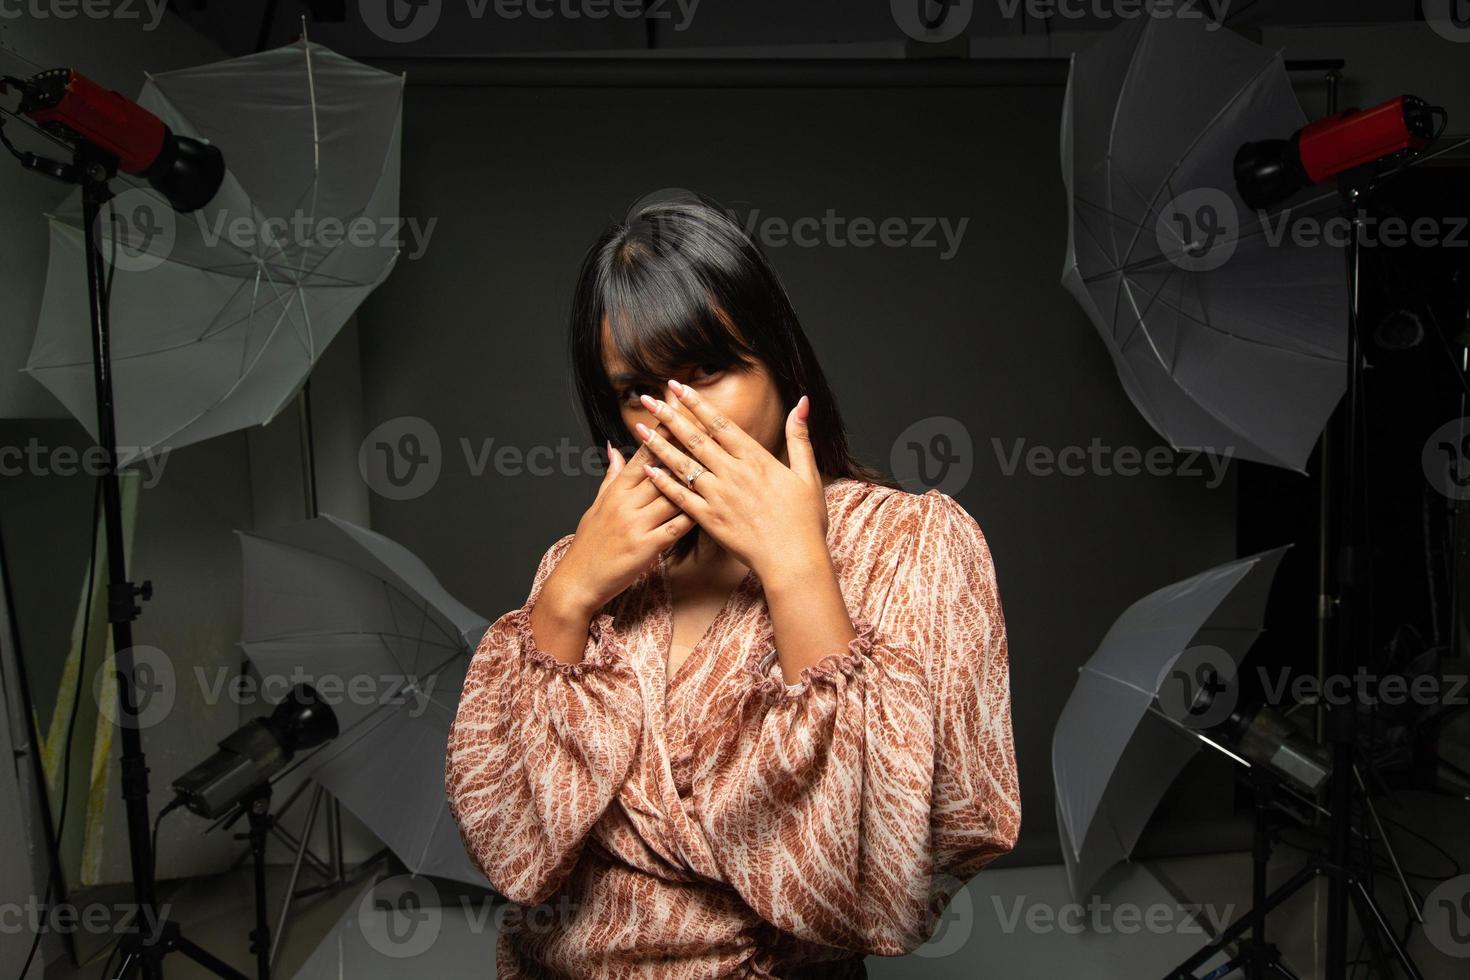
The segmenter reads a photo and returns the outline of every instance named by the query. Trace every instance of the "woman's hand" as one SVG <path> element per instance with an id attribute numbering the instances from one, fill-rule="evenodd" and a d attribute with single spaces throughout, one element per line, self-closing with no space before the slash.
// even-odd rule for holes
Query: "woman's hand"
<path id="1" fill-rule="evenodd" d="M 618 450 L 609 446 L 609 465 L 593 502 L 580 520 L 571 545 L 543 585 L 543 591 L 562 613 L 590 618 L 603 605 L 626 589 L 660 554 L 695 526 L 692 518 L 673 505 L 648 478 L 642 464 L 651 457 L 647 446 L 640 447 L 626 464 Z"/>
<path id="2" fill-rule="evenodd" d="M 786 574 L 798 575 L 830 561 L 826 543 L 828 518 L 823 485 L 807 431 L 809 400 L 804 394 L 786 420 L 786 446 L 790 465 L 783 464 L 760 443 L 711 406 L 693 389 L 671 380 L 672 402 L 667 403 L 644 395 L 643 402 L 682 445 L 683 452 L 660 433 L 639 424 L 639 434 L 664 468 L 644 465 L 655 488 L 765 582 Z M 697 463 L 706 470 L 690 486 L 684 479 Z"/>

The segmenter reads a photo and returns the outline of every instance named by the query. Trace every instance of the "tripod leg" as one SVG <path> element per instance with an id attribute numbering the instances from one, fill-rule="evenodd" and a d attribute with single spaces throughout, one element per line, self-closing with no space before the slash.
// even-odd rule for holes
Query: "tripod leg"
<path id="1" fill-rule="evenodd" d="M 1423 976 L 1399 941 L 1392 928 L 1371 896 L 1361 879 L 1353 878 L 1350 894 L 1357 909 L 1360 921 L 1363 928 L 1387 943 L 1405 974 L 1411 980 L 1423 980 Z"/>
<path id="2" fill-rule="evenodd" d="M 1212 941 L 1167 974 L 1164 980 L 1184 980 L 1192 976 L 1193 971 L 1231 943 L 1272 910 L 1313 879 L 1322 870 L 1316 860 L 1307 864 L 1290 879 L 1270 894 L 1264 903 L 1252 909 L 1240 917 Z"/>
<path id="3" fill-rule="evenodd" d="M 129 952 L 113 976 L 114 980 L 124 980 L 131 976 L 131 969 L 135 960 L 135 954 Z"/>
<path id="4" fill-rule="evenodd" d="M 289 880 L 286 887 L 283 902 L 274 936 L 271 945 L 268 962 L 274 964 L 279 944 L 285 932 L 287 919 L 291 906 L 303 859 L 312 834 L 324 790 L 321 784 L 317 783 L 314 787 L 308 813 Z"/>
<path id="5" fill-rule="evenodd" d="M 1289 980 L 1298 980 L 1300 979 L 1283 964 L 1278 961 L 1274 961 L 1269 964 L 1269 967 L 1272 971 Z"/>
<path id="6" fill-rule="evenodd" d="M 173 945 L 180 952 L 199 963 L 217 976 L 230 980 L 251 980 L 246 975 L 236 970 L 227 963 L 181 936 L 177 936 Z"/>
<path id="7" fill-rule="evenodd" d="M 1408 883 L 1399 863 L 1391 840 L 1386 829 L 1381 822 L 1361 773 L 1355 764 L 1353 771 L 1357 782 L 1363 794 L 1363 802 L 1375 826 L 1380 839 L 1389 858 L 1402 890 L 1417 922 L 1422 925 L 1424 920 L 1416 898 Z"/>
<path id="8" fill-rule="evenodd" d="M 332 875 L 330 879 L 333 884 L 342 884 L 346 881 L 344 867 L 342 835 L 341 803 L 334 795 L 331 800 L 330 813 L 330 861 L 332 869 Z"/>

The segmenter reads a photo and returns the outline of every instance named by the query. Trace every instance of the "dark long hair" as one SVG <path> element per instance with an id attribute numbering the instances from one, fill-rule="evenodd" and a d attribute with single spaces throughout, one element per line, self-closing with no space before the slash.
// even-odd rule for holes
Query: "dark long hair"
<path id="1" fill-rule="evenodd" d="M 594 442 L 630 447 L 637 443 L 622 421 L 617 396 L 605 372 L 602 323 L 606 316 L 617 353 L 657 393 L 678 368 L 690 366 L 747 367 L 759 360 L 769 371 L 788 415 L 803 392 L 809 397 L 808 424 L 817 465 L 824 479 L 851 478 L 899 488 L 897 482 L 853 457 L 836 401 L 775 270 L 732 213 L 706 195 L 683 192 L 678 199 L 653 202 L 635 210 L 625 223 L 610 224 L 584 256 L 574 292 L 569 337 L 571 359 L 578 397 Z M 696 526 L 676 543 L 671 554 L 680 559 L 694 549 L 700 529 Z"/>

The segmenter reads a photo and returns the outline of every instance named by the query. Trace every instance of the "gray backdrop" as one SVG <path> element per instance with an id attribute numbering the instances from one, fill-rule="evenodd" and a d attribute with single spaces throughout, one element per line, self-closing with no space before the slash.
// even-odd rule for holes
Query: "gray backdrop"
<path id="1" fill-rule="evenodd" d="M 365 428 L 384 427 L 368 443 L 412 449 L 423 461 L 399 499 L 372 495 L 372 526 L 422 555 L 450 591 L 491 619 L 523 601 L 538 558 L 553 539 L 572 531 L 596 489 L 596 450 L 531 472 L 528 454 L 537 447 L 590 448 L 572 393 L 565 345 L 570 296 L 578 261 L 602 227 L 647 193 L 670 187 L 695 188 L 762 219 L 870 219 L 917 237 L 926 219 L 967 220 L 953 256 L 936 229 L 937 246 L 858 244 L 845 230 L 812 247 L 780 242 L 770 222 L 757 226 L 837 393 L 858 455 L 889 470 L 916 433 L 922 445 L 945 433 L 962 455 L 944 488 L 977 518 L 994 553 L 1009 632 L 1016 737 L 1023 792 L 1023 840 L 1011 860 L 1058 860 L 1049 755 L 1052 727 L 1082 663 L 1123 608 L 1151 590 L 1234 556 L 1234 471 L 1220 483 L 1206 460 L 1177 457 L 1180 474 L 1117 476 L 1107 455 L 1080 475 L 1007 463 L 1014 450 L 1060 453 L 1068 447 L 1153 448 L 1162 442 L 1127 401 L 1097 335 L 1059 285 L 1067 218 L 1056 155 L 1061 88 L 724 90 L 414 87 L 411 74 L 405 111 L 403 211 L 423 228 L 436 221 L 420 258 L 407 231 L 401 265 L 360 311 Z M 1196 832 L 1226 808 L 1231 789 L 1206 759 L 1166 803 Z"/>

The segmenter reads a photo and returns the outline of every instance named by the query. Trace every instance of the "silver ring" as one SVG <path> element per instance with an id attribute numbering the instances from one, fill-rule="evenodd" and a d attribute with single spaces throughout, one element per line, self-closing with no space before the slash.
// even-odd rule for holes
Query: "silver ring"
<path id="1" fill-rule="evenodd" d="M 700 464 L 696 462 L 692 471 L 684 478 L 687 486 L 692 487 L 695 480 L 699 476 L 706 472 L 705 468 Z"/>

